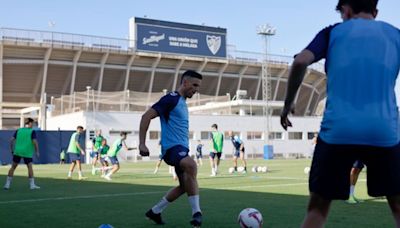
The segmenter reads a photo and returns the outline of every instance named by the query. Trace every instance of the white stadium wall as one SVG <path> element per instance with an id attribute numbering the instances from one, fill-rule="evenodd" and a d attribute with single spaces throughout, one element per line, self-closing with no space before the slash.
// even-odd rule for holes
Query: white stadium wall
<path id="1" fill-rule="evenodd" d="M 47 121 L 47 126 L 49 130 L 75 130 L 77 125 L 81 125 L 90 130 L 101 129 L 104 136 L 108 139 L 110 143 L 118 137 L 118 131 L 129 131 L 127 142 L 128 147 L 133 147 L 137 146 L 139 140 L 138 135 L 140 119 L 142 114 L 138 113 L 118 112 L 79 112 L 75 113 L 53 117 L 49 117 Z M 201 138 L 201 132 L 207 136 L 206 132 L 211 130 L 210 126 L 214 123 L 218 124 L 220 131 L 225 132 L 230 131 L 239 132 L 245 144 L 246 152 L 248 157 L 256 156 L 261 158 L 263 154 L 263 146 L 265 142 L 263 138 L 249 139 L 249 132 L 262 133 L 266 124 L 264 118 L 255 116 L 247 116 L 219 115 L 215 116 L 205 115 L 190 115 L 190 122 L 189 130 L 191 133 L 190 148 L 193 153 L 197 144 L 197 139 Z M 312 149 L 312 141 L 307 135 L 318 131 L 321 119 L 318 117 L 292 117 L 291 120 L 294 126 L 286 133 L 279 124 L 279 117 L 271 117 L 270 132 L 275 132 L 282 135 L 281 139 L 270 140 L 270 144 L 274 146 L 274 153 L 276 157 L 305 157 L 309 156 Z M 148 132 L 147 139 L 147 144 L 151 152 L 151 158 L 158 157 L 159 149 L 158 145 L 159 139 L 156 132 L 160 132 L 160 126 L 159 119 L 154 119 L 149 127 L 149 132 L 151 131 L 155 137 L 151 140 Z M 229 140 L 225 140 L 224 145 L 224 153 L 229 158 L 233 150 L 232 144 Z M 205 146 L 203 153 L 207 155 L 209 150 L 209 140 L 201 140 Z M 289 139 L 289 132 L 296 132 L 297 138 L 300 134 L 301 139 Z"/>

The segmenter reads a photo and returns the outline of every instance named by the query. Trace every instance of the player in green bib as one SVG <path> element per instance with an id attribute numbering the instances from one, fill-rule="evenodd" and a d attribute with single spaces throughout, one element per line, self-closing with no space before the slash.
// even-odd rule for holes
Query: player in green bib
<path id="1" fill-rule="evenodd" d="M 218 167 L 220 163 L 220 159 L 222 154 L 224 137 L 223 133 L 219 132 L 217 124 L 214 124 L 210 127 L 212 128 L 211 137 L 211 143 L 210 160 L 210 164 L 212 169 L 211 172 L 211 176 L 216 176 L 218 171 Z"/>
<path id="2" fill-rule="evenodd" d="M 92 167 L 92 175 L 95 175 L 96 173 L 96 169 L 95 167 L 97 163 L 100 158 L 100 150 L 102 142 L 104 138 L 101 134 L 102 133 L 101 130 L 96 130 L 95 136 L 92 141 L 93 144 L 92 145 L 93 156 Z"/>
<path id="3" fill-rule="evenodd" d="M 32 129 L 34 120 L 28 117 L 25 122 L 25 128 L 19 128 L 14 134 L 11 140 L 10 145 L 11 150 L 13 154 L 13 160 L 11 168 L 9 170 L 8 174 L 4 188 L 6 190 L 10 189 L 10 186 L 13 178 L 14 172 L 21 160 L 23 159 L 28 168 L 28 172 L 30 187 L 31 190 L 40 189 L 40 187 L 34 184 L 34 176 L 32 164 L 32 158 L 35 151 L 38 158 L 39 156 L 39 149 L 36 134 Z"/>
<path id="4" fill-rule="evenodd" d="M 85 149 L 84 151 L 85 146 L 84 129 L 82 126 L 78 126 L 76 132 L 72 134 L 70 140 L 67 152 L 71 161 L 71 165 L 68 174 L 68 179 L 72 179 L 72 173 L 76 165 L 77 167 L 78 165 L 78 170 L 79 180 L 81 180 L 85 179 L 85 178 L 82 173 L 81 164 L 81 155 L 85 155 Z"/>
<path id="5" fill-rule="evenodd" d="M 65 162 L 65 155 L 66 157 L 65 149 L 62 149 L 61 153 L 60 151 L 60 164 L 64 164 Z"/>
<path id="6" fill-rule="evenodd" d="M 106 175 L 103 177 L 107 180 L 111 180 L 111 175 L 112 175 L 117 172 L 120 168 L 119 163 L 117 156 L 120 151 L 122 148 L 123 146 L 126 150 L 130 150 L 126 145 L 125 141 L 127 137 L 127 132 L 121 132 L 120 134 L 120 138 L 115 141 L 114 142 L 110 148 L 107 153 L 107 155 L 112 164 L 112 170 Z"/>

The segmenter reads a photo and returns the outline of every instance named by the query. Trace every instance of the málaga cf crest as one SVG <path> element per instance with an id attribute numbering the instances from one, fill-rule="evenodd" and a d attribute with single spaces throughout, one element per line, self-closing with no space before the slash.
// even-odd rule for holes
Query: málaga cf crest
<path id="1" fill-rule="evenodd" d="M 209 49 L 213 54 L 214 55 L 218 52 L 221 46 L 221 36 L 208 35 L 206 36 L 207 42 L 207 44 Z"/>

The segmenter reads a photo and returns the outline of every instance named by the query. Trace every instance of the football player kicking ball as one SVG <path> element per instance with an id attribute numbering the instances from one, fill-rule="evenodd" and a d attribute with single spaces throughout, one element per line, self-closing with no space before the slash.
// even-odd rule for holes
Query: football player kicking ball
<path id="1" fill-rule="evenodd" d="M 195 161 L 188 155 L 189 151 L 188 132 L 189 125 L 188 116 L 188 110 L 186 102 L 186 98 L 191 98 L 198 90 L 201 84 L 202 75 L 194 71 L 189 70 L 183 73 L 180 86 L 177 91 L 169 93 L 163 97 L 147 111 L 143 115 L 140 124 L 140 130 L 139 134 L 140 142 L 139 148 L 141 156 L 149 156 L 149 151 L 145 143 L 146 135 L 151 120 L 159 116 L 161 123 L 161 137 L 162 157 L 165 162 L 174 167 L 179 181 L 179 185 L 173 188 L 155 205 L 145 213 L 146 217 L 158 224 L 165 224 L 161 217 L 161 213 L 169 204 L 177 199 L 182 195 L 186 193 L 192 209 L 192 219 L 189 223 L 194 227 L 200 227 L 202 222 L 202 214 L 200 209 L 199 196 L 199 192 L 197 180 L 197 166 Z"/>

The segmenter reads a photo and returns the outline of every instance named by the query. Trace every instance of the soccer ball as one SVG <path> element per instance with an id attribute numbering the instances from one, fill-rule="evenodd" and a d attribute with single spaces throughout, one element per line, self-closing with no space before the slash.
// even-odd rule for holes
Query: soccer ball
<path id="1" fill-rule="evenodd" d="M 231 175 L 234 171 L 234 168 L 232 167 L 231 166 L 228 170 L 228 171 Z"/>
<path id="2" fill-rule="evenodd" d="M 253 174 L 254 173 L 257 172 L 258 167 L 257 166 L 253 166 L 252 169 Z"/>
<path id="3" fill-rule="evenodd" d="M 97 228 L 113 228 L 113 226 L 109 224 L 102 224 Z"/>
<path id="4" fill-rule="evenodd" d="M 251 208 L 247 208 L 243 210 L 242 210 L 239 215 L 238 218 L 238 222 L 241 228 L 260 228 L 262 227 L 263 219 L 261 214 L 257 209 Z"/>
<path id="5" fill-rule="evenodd" d="M 258 168 L 257 166 L 257 172 L 262 172 L 263 167 L 259 166 Z"/>
<path id="6" fill-rule="evenodd" d="M 237 168 L 238 173 L 239 172 L 243 172 L 244 171 L 244 167 L 240 166 Z"/>
<path id="7" fill-rule="evenodd" d="M 267 166 L 263 166 L 265 167 L 262 167 L 262 172 L 266 173 L 268 170 Z"/>
<path id="8" fill-rule="evenodd" d="M 304 168 L 304 172 L 307 176 L 308 175 L 310 171 L 310 167 L 306 167 Z"/>

